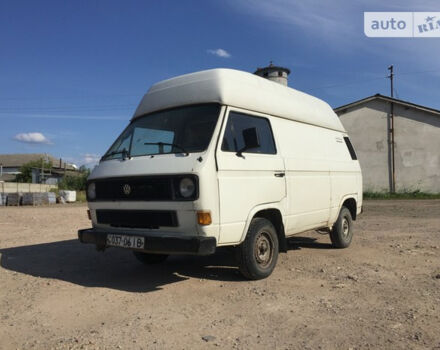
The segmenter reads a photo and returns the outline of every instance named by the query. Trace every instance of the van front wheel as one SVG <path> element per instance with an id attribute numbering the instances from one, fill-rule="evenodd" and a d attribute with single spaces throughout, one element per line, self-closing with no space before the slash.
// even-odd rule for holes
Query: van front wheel
<path id="1" fill-rule="evenodd" d="M 339 216 L 337 220 L 333 226 L 330 232 L 330 236 L 332 244 L 335 248 L 345 248 L 349 246 L 352 240 L 353 233 L 352 217 L 350 211 L 346 207 L 342 207 Z"/>
<path id="2" fill-rule="evenodd" d="M 240 272 L 245 277 L 252 280 L 262 279 L 268 277 L 272 272 L 277 262 L 279 247 L 278 237 L 275 229 L 271 222 L 263 218 L 254 218 L 251 222 L 245 240 L 241 245 L 237 247 L 237 260 Z"/>

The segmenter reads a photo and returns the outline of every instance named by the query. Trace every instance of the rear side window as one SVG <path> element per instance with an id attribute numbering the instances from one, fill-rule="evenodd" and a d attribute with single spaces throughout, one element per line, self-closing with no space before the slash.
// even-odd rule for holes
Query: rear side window
<path id="1" fill-rule="evenodd" d="M 276 149 L 272 131 L 268 119 L 235 112 L 231 112 L 229 115 L 228 121 L 222 143 L 222 151 L 231 152 L 237 152 L 244 147 L 243 130 L 250 128 L 256 128 L 260 147 L 250 149 L 245 152 L 251 153 L 272 154 L 276 154 Z"/>
<path id="2" fill-rule="evenodd" d="M 357 156 L 349 138 L 348 137 L 344 137 L 344 140 L 347 147 L 351 156 L 352 160 L 357 160 Z"/>

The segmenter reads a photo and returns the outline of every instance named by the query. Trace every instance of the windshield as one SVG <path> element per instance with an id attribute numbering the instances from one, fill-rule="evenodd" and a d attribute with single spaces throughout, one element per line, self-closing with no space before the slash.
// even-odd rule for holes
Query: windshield
<path id="1" fill-rule="evenodd" d="M 135 119 L 124 131 L 113 144 L 102 159 L 119 159 L 127 157 L 172 153 L 182 153 L 186 154 L 194 152 L 201 152 L 206 150 L 210 141 L 216 124 L 218 119 L 220 108 L 219 104 L 203 104 L 176 108 L 168 110 L 152 113 Z"/>

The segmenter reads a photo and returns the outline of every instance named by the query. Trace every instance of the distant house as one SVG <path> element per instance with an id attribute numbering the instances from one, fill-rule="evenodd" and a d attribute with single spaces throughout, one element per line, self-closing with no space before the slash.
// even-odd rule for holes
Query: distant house
<path id="1" fill-rule="evenodd" d="M 47 162 L 51 162 L 53 166 L 49 169 L 45 169 L 41 167 L 32 168 L 32 183 L 37 183 L 56 184 L 65 176 L 75 176 L 79 174 L 79 172 L 76 166 L 65 162 L 60 159 L 47 154 L 37 154 L 0 154 L 0 181 L 15 181 L 16 175 L 20 174 L 20 169 L 23 165 L 32 161 L 37 161 L 42 159 Z"/>
<path id="2" fill-rule="evenodd" d="M 334 109 L 348 133 L 356 150 L 363 174 L 364 191 L 385 192 L 394 190 L 398 192 L 417 191 L 440 193 L 440 110 L 377 94 L 345 105 Z"/>

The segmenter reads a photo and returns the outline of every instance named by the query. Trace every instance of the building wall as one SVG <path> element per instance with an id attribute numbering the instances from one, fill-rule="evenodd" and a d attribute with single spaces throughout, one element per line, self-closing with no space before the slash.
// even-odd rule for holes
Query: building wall
<path id="1" fill-rule="evenodd" d="M 3 166 L 2 168 L 2 172 L 5 173 L 15 173 L 19 172 L 20 168 L 18 167 L 7 167 Z"/>
<path id="2" fill-rule="evenodd" d="M 413 108 L 407 109 L 403 106 L 395 106 L 395 141 L 396 190 L 397 191 L 408 191 L 419 190 L 425 192 L 429 192 L 440 193 L 440 116 L 418 110 Z"/>
<path id="3" fill-rule="evenodd" d="M 341 121 L 348 133 L 355 149 L 361 166 L 363 177 L 363 185 L 364 191 L 382 192 L 389 190 L 390 183 L 389 174 L 388 143 L 387 134 L 388 112 L 385 105 L 378 101 L 371 101 L 363 105 L 348 109 L 347 112 L 340 116 Z"/>
<path id="4" fill-rule="evenodd" d="M 425 192 L 440 193 L 440 117 L 428 112 L 395 104 L 394 106 L 395 152 L 396 192 L 419 190 Z M 341 121 L 348 132 L 358 155 L 363 174 L 364 184 L 364 191 L 372 191 L 377 192 L 390 190 L 390 153 L 391 155 L 387 130 L 387 123 L 389 123 L 390 103 L 382 100 L 375 100 L 350 108 L 340 114 Z"/>
<path id="5" fill-rule="evenodd" d="M 51 189 L 55 189 L 59 188 L 55 185 L 37 184 L 27 183 L 23 183 L 12 182 L 8 183 L 0 183 L 0 193 L 14 193 L 21 192 L 25 193 L 30 192 L 47 192 L 51 190 Z"/>

